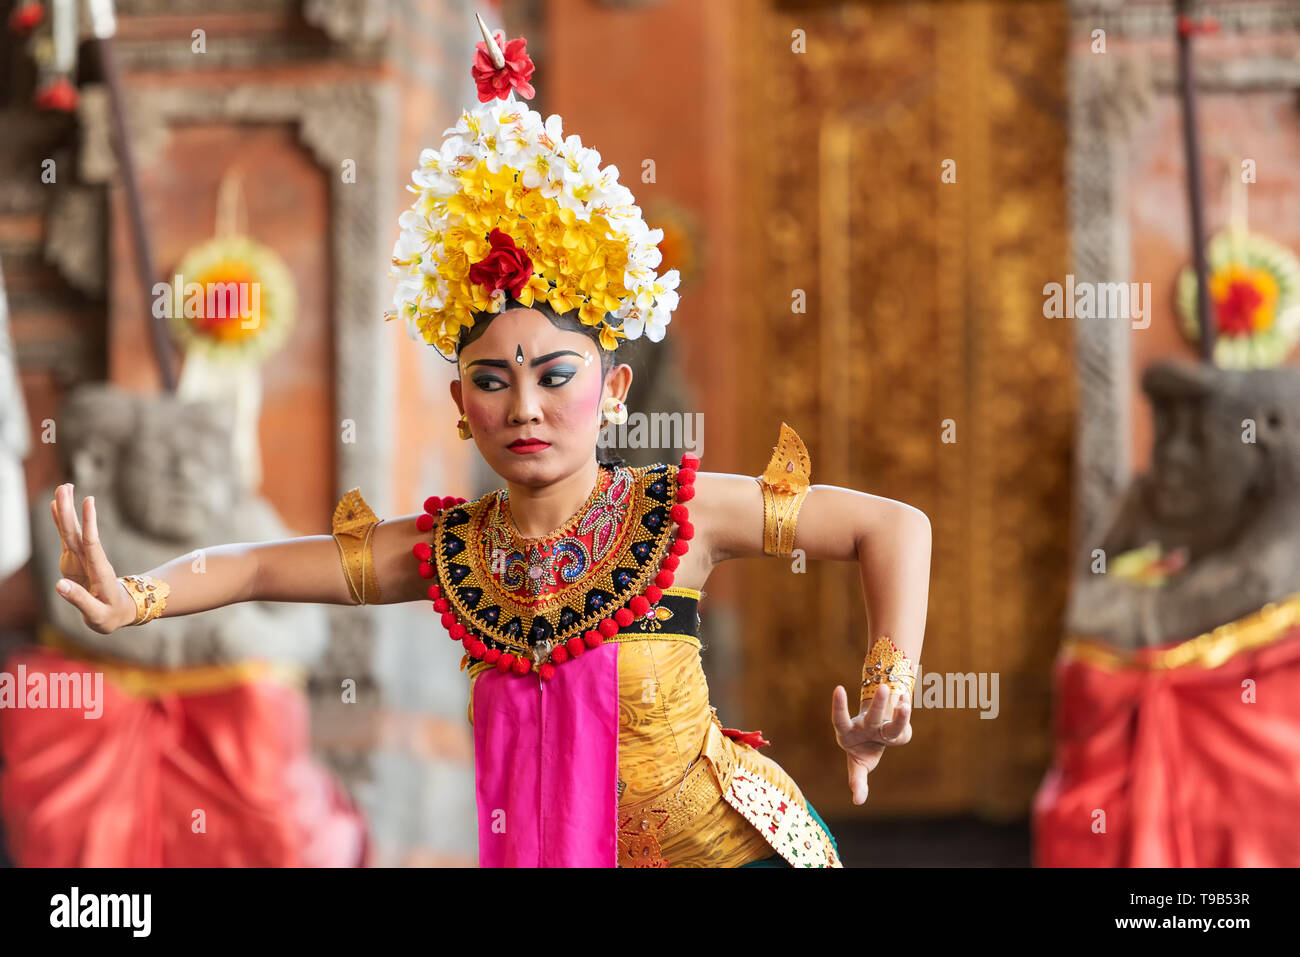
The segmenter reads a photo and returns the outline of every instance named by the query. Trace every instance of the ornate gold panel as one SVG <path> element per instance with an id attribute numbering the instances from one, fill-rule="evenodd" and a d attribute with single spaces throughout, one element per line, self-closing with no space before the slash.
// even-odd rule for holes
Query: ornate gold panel
<path id="1" fill-rule="evenodd" d="M 889 753 L 874 776 L 867 811 L 853 808 L 829 721 L 830 690 L 843 682 L 856 702 L 856 675 L 867 647 L 859 570 L 850 563 L 820 563 L 799 574 L 786 561 L 769 559 L 747 567 L 743 704 L 774 744 L 773 752 L 823 814 L 977 812 L 1008 816 L 1025 811 L 1050 754 L 1050 660 L 1057 645 L 1066 589 L 1073 370 L 1069 324 L 1042 317 L 1043 286 L 1067 272 L 1065 154 L 1068 137 L 1064 71 L 1067 22 L 1063 3 L 992 2 L 817 5 L 788 11 L 766 0 L 743 0 L 738 18 L 744 211 L 746 389 L 743 446 L 756 463 L 765 462 L 781 419 L 800 430 L 812 453 L 813 479 L 899 499 L 925 510 L 934 529 L 931 593 L 923 671 L 998 673 L 998 716 L 983 720 L 977 707 L 916 710 L 913 744 Z M 795 289 L 808 293 L 807 314 L 790 311 Z M 806 31 L 807 53 L 790 50 L 795 29 Z M 943 161 L 955 161 L 956 183 L 942 182 Z M 955 425 L 956 442 L 942 442 L 945 419 Z"/>

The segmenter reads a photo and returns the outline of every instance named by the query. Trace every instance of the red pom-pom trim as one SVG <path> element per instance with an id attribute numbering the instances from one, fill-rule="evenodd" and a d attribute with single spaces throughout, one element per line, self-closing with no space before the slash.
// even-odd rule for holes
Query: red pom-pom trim
<path id="1" fill-rule="evenodd" d="M 441 597 L 442 593 L 439 585 L 435 584 L 429 586 L 428 591 L 428 596 L 431 600 L 435 600 Z"/>
<path id="2" fill-rule="evenodd" d="M 477 658 L 482 658 L 486 652 L 486 646 L 484 642 L 475 638 L 471 652 L 472 655 Z"/>
<path id="3" fill-rule="evenodd" d="M 626 627 L 632 624 L 634 617 L 633 612 L 627 608 L 621 608 L 616 611 L 614 616 L 615 620 L 620 627 Z"/>
<path id="4" fill-rule="evenodd" d="M 689 453 L 682 456 L 680 464 L 680 468 L 685 469 L 697 469 L 700 463 L 699 457 Z"/>
<path id="5" fill-rule="evenodd" d="M 671 507 L 669 514 L 669 518 L 674 522 L 681 522 L 686 521 L 689 517 L 689 511 L 684 505 L 678 504 Z"/>
<path id="6" fill-rule="evenodd" d="M 416 520 L 417 529 L 422 532 L 428 532 L 432 527 L 434 523 L 434 518 L 430 515 L 425 513 L 418 516 Z"/>
<path id="7" fill-rule="evenodd" d="M 631 599 L 628 606 L 632 615 L 638 617 L 643 616 L 649 608 L 650 603 L 646 597 L 642 595 L 637 595 Z"/>
<path id="8" fill-rule="evenodd" d="M 434 567 L 432 563 L 425 561 L 419 565 L 419 573 L 421 577 L 427 579 L 433 577 L 434 573 Z"/>
<path id="9" fill-rule="evenodd" d="M 497 670 L 503 673 L 509 672 L 512 668 L 515 657 L 512 653 L 507 652 L 502 654 L 496 662 Z"/>
<path id="10" fill-rule="evenodd" d="M 440 613 L 450 611 L 450 605 L 446 598 L 440 597 L 433 601 L 433 609 Z"/>
<path id="11" fill-rule="evenodd" d="M 693 523 L 686 521 L 679 523 L 676 535 L 676 539 L 688 541 L 693 538 L 694 530 Z"/>
<path id="12" fill-rule="evenodd" d="M 679 502 L 686 502 L 693 498 L 696 491 L 694 485 L 688 485 L 677 488 L 676 497 Z"/>
<path id="13" fill-rule="evenodd" d="M 599 631 L 587 630 L 584 635 L 584 640 L 587 647 L 592 648 L 597 647 L 603 643 L 603 636 Z"/>
<path id="14" fill-rule="evenodd" d="M 555 670 L 554 665 L 549 662 L 545 662 L 539 667 L 538 672 L 541 679 L 545 680 L 549 680 L 554 676 Z"/>
<path id="15" fill-rule="evenodd" d="M 520 656 L 515 658 L 512 667 L 514 673 L 519 676 L 527 675 L 532 670 L 532 661 L 525 657 Z"/>
<path id="16" fill-rule="evenodd" d="M 670 554 L 665 556 L 661 563 L 661 567 L 674 572 L 678 567 L 680 562 L 680 557 Z"/>
<path id="17" fill-rule="evenodd" d="M 459 622 L 455 622 L 449 629 L 449 633 L 452 638 L 458 640 L 466 636 L 467 631 L 464 625 Z"/>
<path id="18" fill-rule="evenodd" d="M 424 560 L 430 560 L 432 556 L 432 549 L 428 542 L 418 542 L 412 547 L 413 554 L 417 559 Z"/>
<path id="19" fill-rule="evenodd" d="M 490 664 L 494 664 L 498 661 L 502 654 L 500 650 L 495 648 L 487 650 L 483 656 L 485 661 Z"/>
<path id="20" fill-rule="evenodd" d="M 655 584 L 662 588 L 668 588 L 672 586 L 674 579 L 674 572 L 667 570 L 662 570 L 655 576 Z"/>
<path id="21" fill-rule="evenodd" d="M 456 622 L 455 614 L 449 611 L 442 614 L 441 619 L 443 626 L 449 630 Z"/>
<path id="22" fill-rule="evenodd" d="M 689 551 L 689 542 L 679 538 L 674 540 L 669 550 L 672 555 L 683 556 Z"/>
<path id="23" fill-rule="evenodd" d="M 435 513 L 442 508 L 442 499 L 438 496 L 431 496 L 425 500 L 423 508 L 426 513 Z"/>
<path id="24" fill-rule="evenodd" d="M 652 585 L 647 587 L 644 593 L 647 600 L 652 604 L 659 602 L 662 597 L 662 593 L 659 587 Z"/>
<path id="25" fill-rule="evenodd" d="M 619 624 L 612 618 L 607 618 L 601 620 L 598 626 L 598 632 L 605 637 L 611 637 L 616 634 L 619 628 Z"/>
<path id="26" fill-rule="evenodd" d="M 585 650 L 586 646 L 582 637 L 578 636 L 574 636 L 567 641 L 566 646 L 571 656 L 576 657 L 580 656 Z"/>
<path id="27" fill-rule="evenodd" d="M 551 659 L 556 665 L 561 664 L 568 660 L 569 654 L 566 645 L 560 645 L 552 650 L 551 655 Z"/>
<path id="28" fill-rule="evenodd" d="M 686 486 L 693 485 L 695 481 L 697 473 L 694 469 L 679 469 L 677 476 L 677 482 L 679 486 Z"/>

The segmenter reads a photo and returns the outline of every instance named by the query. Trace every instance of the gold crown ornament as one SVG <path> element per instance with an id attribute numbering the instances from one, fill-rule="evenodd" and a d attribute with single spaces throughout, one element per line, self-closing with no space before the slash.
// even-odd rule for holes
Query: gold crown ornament
<path id="1" fill-rule="evenodd" d="M 387 320 L 402 317 L 412 338 L 434 345 L 445 358 L 455 361 L 460 332 L 473 326 L 475 312 L 500 313 L 510 298 L 525 306 L 544 301 L 559 315 L 576 309 L 581 323 L 598 328 L 601 348 L 613 351 L 622 339 L 662 340 L 678 299 L 679 270 L 657 274 L 663 230 L 649 228 L 614 165 L 601 166 L 601 155 L 572 133 L 565 137 L 558 113 L 545 118 L 514 96 L 533 97 L 530 81 L 534 68 L 523 37 L 507 40 L 500 31 L 492 35 L 479 17 L 484 40 L 477 44 L 472 71 L 480 104 L 463 110 L 455 126 L 445 129 L 442 147 L 423 149 L 409 189 L 417 201 L 401 215 L 390 275 L 399 279 Z"/>

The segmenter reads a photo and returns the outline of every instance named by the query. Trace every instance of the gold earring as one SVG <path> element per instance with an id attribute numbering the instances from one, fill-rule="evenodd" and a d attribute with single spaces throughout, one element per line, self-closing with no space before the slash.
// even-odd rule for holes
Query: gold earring
<path id="1" fill-rule="evenodd" d="M 620 400 L 611 396 L 603 401 L 602 410 L 605 421 L 611 424 L 619 425 L 625 423 L 628 417 L 626 405 Z"/>
<path id="2" fill-rule="evenodd" d="M 472 433 L 465 414 L 463 412 L 457 423 L 457 428 L 459 436 L 462 440 L 467 440 L 472 438 Z"/>

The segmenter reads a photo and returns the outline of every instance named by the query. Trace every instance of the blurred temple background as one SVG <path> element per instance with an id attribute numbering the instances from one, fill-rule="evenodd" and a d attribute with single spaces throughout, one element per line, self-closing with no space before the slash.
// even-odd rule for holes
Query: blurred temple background
<path id="1" fill-rule="evenodd" d="M 460 655 L 426 605 L 321 608 L 291 619 L 276 605 L 249 605 L 99 637 L 57 607 L 58 543 L 47 508 L 55 486 L 71 480 L 107 514 L 109 555 L 122 575 L 219 543 L 328 533 L 339 496 L 357 486 L 381 517 L 419 512 L 427 495 L 475 496 L 498 485 L 455 434 L 448 364 L 381 317 L 393 293 L 387 269 L 411 169 L 475 97 L 468 64 L 480 35 L 473 14 L 528 40 L 540 113 L 554 113 L 620 171 L 683 277 L 682 300 L 663 348 L 634 353 L 633 411 L 699 414 L 706 429 L 697 446 L 628 452 L 635 465 L 700 451 L 706 470 L 759 474 L 784 420 L 808 443 L 814 480 L 896 498 L 922 508 L 934 526 L 931 602 L 910 746 L 886 753 L 863 808 L 853 806 L 829 720 L 830 689 L 857 678 L 867 628 L 857 566 L 746 559 L 719 568 L 702 603 L 706 672 L 723 723 L 757 729 L 836 834 L 847 865 L 1299 865 L 1300 703 L 1300 350 L 1300 3 L 1275 0 L 1182 4 L 1169 0 L 708 0 L 123 0 L 113 3 L 0 2 L 0 648 L 22 662 L 95 661 L 110 678 L 118 722 L 27 730 L 30 715 L 0 709 L 0 815 L 10 861 L 93 860 L 86 823 L 158 791 L 141 815 L 166 816 L 168 786 L 204 787 L 232 828 L 253 820 L 271 864 L 475 865 L 473 745 Z M 226 330 L 209 349 L 182 322 L 158 340 L 143 289 L 203 270 L 262 281 L 265 336 Z M 235 780 L 195 781 L 167 759 L 177 726 L 244 743 L 233 768 L 253 782 L 272 758 L 297 769 L 272 800 Z M 74 732 L 85 754 L 117 753 L 118 779 L 73 760 L 66 773 L 85 776 L 78 822 L 51 819 L 41 805 L 64 784 L 33 758 Z M 165 862 L 182 826 L 135 821 L 137 863 Z M 1191 196 L 1194 192 L 1205 252 L 1199 301 Z M 169 405 L 172 390 L 212 403 L 189 413 Z M 125 134 L 132 170 L 112 144 Z"/>

